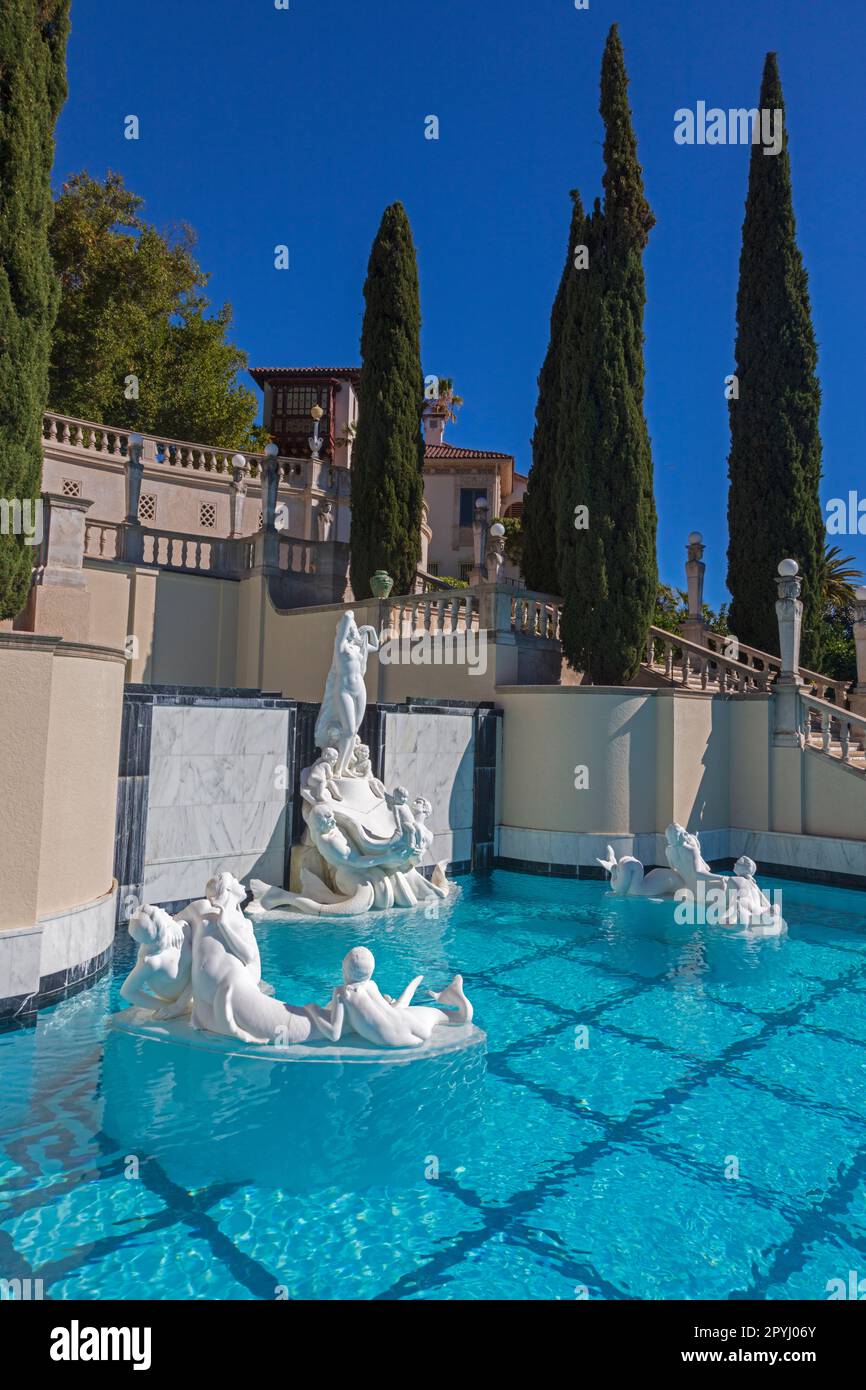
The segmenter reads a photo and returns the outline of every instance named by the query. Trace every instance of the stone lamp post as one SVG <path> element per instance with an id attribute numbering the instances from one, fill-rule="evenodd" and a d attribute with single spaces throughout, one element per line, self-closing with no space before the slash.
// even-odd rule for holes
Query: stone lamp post
<path id="1" fill-rule="evenodd" d="M 474 565 L 470 577 L 470 582 L 473 587 L 485 582 L 487 578 L 486 566 L 489 532 L 489 507 L 486 497 L 479 497 L 475 503 L 475 514 L 473 524 Z"/>
<path id="2" fill-rule="evenodd" d="M 855 644 L 857 679 L 849 694 L 849 702 L 851 710 L 858 713 L 866 713 L 866 587 L 855 588 L 855 602 L 853 606 L 853 634 Z"/>
<path id="3" fill-rule="evenodd" d="M 487 565 L 487 573 L 489 581 L 494 584 L 498 583 L 501 569 L 504 559 L 505 539 L 506 533 L 504 525 L 500 522 L 495 522 L 490 526 Z"/>
<path id="4" fill-rule="evenodd" d="M 311 455 L 314 461 L 319 461 L 323 442 L 320 435 L 320 422 L 324 414 L 322 407 L 317 404 L 311 408 L 310 414 L 313 421 L 313 434 L 309 437 L 308 442 L 311 451 Z"/>
<path id="5" fill-rule="evenodd" d="M 279 450 L 276 443 L 270 442 L 265 448 L 261 468 L 263 555 L 264 565 L 278 568 L 278 553 L 279 543 L 276 525 L 276 510 L 279 481 Z"/>
<path id="6" fill-rule="evenodd" d="M 704 585 L 705 567 L 702 557 L 705 549 L 701 532 L 693 531 L 688 536 L 686 569 L 688 601 L 688 614 L 681 627 L 682 635 L 686 640 L 704 646 L 703 589 Z"/>
<path id="7" fill-rule="evenodd" d="M 779 562 L 777 586 L 779 598 L 775 604 L 779 630 L 781 669 L 774 685 L 773 694 L 775 706 L 774 743 L 785 746 L 801 746 L 804 741 L 800 726 L 799 689 L 803 682 L 799 674 L 800 647 L 803 606 L 800 596 L 802 585 L 797 562 L 789 557 Z"/>

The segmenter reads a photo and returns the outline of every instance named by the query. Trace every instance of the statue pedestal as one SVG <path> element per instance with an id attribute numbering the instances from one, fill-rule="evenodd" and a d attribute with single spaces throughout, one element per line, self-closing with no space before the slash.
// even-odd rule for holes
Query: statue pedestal
<path id="1" fill-rule="evenodd" d="M 324 1040 L 286 1046 L 242 1043 L 236 1039 L 194 1029 L 187 1020 L 155 1021 L 146 1009 L 130 1008 L 112 1016 L 112 1026 L 116 1031 L 157 1043 L 176 1043 L 205 1052 L 262 1059 L 272 1062 L 301 1062 L 378 1065 L 396 1062 L 400 1063 L 452 1053 L 486 1044 L 487 1034 L 472 1023 L 436 1029 L 428 1040 L 417 1047 L 380 1048 L 355 1035 L 349 1035 L 338 1043 L 330 1043 Z"/>

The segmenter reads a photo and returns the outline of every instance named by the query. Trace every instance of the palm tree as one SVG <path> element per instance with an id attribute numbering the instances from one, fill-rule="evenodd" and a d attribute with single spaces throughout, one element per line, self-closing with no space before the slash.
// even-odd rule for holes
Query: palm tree
<path id="1" fill-rule="evenodd" d="M 438 379 L 438 387 L 439 395 L 433 402 L 435 413 L 442 414 L 452 423 L 456 423 L 457 417 L 456 412 L 464 403 L 463 398 L 453 392 L 453 379 L 443 377 Z"/>
<path id="2" fill-rule="evenodd" d="M 854 557 L 841 557 L 839 546 L 829 546 L 825 547 L 822 589 L 822 598 L 825 607 L 837 610 L 848 608 L 855 603 L 855 582 L 864 579 L 863 571 L 855 568 L 846 568 L 854 563 Z"/>

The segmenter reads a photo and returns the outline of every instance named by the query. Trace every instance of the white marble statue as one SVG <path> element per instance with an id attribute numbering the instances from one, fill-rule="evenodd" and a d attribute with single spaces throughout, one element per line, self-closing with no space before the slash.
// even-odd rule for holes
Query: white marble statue
<path id="1" fill-rule="evenodd" d="M 241 930 L 235 917 L 243 891 L 234 876 L 222 871 L 208 882 L 206 894 L 174 919 L 161 908 L 143 905 L 130 923 L 130 933 L 140 946 L 138 961 L 121 989 L 122 998 L 146 1012 L 147 1021 L 179 1020 L 191 1009 L 191 1020 L 182 1026 L 251 1044 L 285 1046 L 324 1041 L 334 1043 L 353 1033 L 380 1048 L 420 1048 L 437 1027 L 470 1025 L 474 1013 L 459 975 L 440 993 L 428 992 L 440 1007 L 411 1004 L 423 976 L 416 976 L 396 1000 L 381 993 L 373 978 L 374 957 L 366 947 L 352 948 L 343 961 L 343 983 L 334 989 L 327 1007 L 312 1003 L 297 1007 L 267 996 L 257 976 L 259 954 L 249 950 L 249 937 L 255 935 L 248 921 Z"/>
<path id="2" fill-rule="evenodd" d="M 333 659 L 314 732 L 320 753 L 313 764 L 301 772 L 300 789 L 305 827 L 302 844 L 293 850 L 290 887 L 284 888 L 255 878 L 250 884 L 253 900 L 246 910 L 251 917 L 282 909 L 317 916 L 351 916 L 374 909 L 409 908 L 447 897 L 451 890 L 443 863 L 435 864 L 429 879 L 419 870 L 435 839 L 425 823 L 433 808 L 424 797 L 412 799 L 406 787 L 397 786 L 390 795 L 373 772 L 369 747 L 361 742 L 359 731 L 366 707 L 365 671 L 369 652 L 378 650 L 379 640 L 371 627 L 358 628 L 350 610 L 338 622 Z"/>
<path id="3" fill-rule="evenodd" d="M 382 994 L 373 978 L 375 963 L 372 953 L 365 947 L 355 947 L 343 960 L 343 985 L 333 991 L 329 1009 L 329 1021 L 333 1040 L 338 1041 L 343 1034 L 354 1032 L 379 1047 L 417 1047 L 424 1043 L 438 1026 L 461 1026 L 472 1022 L 473 1009 L 464 992 L 462 976 L 456 975 L 444 990 L 429 995 L 440 1004 L 455 1005 L 453 1011 L 410 1003 L 424 976 L 415 977 L 396 1000 Z"/>
<path id="4" fill-rule="evenodd" d="M 371 626 L 357 627 L 353 610 L 348 610 L 338 622 L 332 661 L 314 734 L 318 748 L 326 748 L 334 726 L 339 730 L 337 746 L 339 755 L 336 772 L 338 777 L 344 778 L 366 708 L 367 700 L 365 678 L 369 651 L 379 650 L 379 636 Z"/>
<path id="5" fill-rule="evenodd" d="M 145 904 L 134 912 L 128 923 L 129 934 L 139 945 L 136 964 L 121 987 L 121 996 L 131 1005 L 152 1009 L 154 1018 L 165 1019 L 179 1017 L 189 1012 L 192 1000 L 191 981 L 192 957 L 191 930 L 187 924 L 177 922 L 163 909 Z"/>
<path id="6" fill-rule="evenodd" d="M 754 880 L 756 864 L 745 856 L 736 862 L 732 876 L 715 873 L 703 857 L 698 836 L 675 822 L 665 831 L 665 854 L 669 868 L 655 868 L 645 874 L 642 863 L 633 856 L 626 855 L 618 859 L 609 845 L 606 858 L 596 860 L 611 874 L 611 890 L 618 895 L 675 899 L 686 906 L 699 905 L 705 922 L 730 928 L 739 927 L 752 935 L 779 936 L 786 930 L 786 925 L 777 906 L 765 896 Z"/>

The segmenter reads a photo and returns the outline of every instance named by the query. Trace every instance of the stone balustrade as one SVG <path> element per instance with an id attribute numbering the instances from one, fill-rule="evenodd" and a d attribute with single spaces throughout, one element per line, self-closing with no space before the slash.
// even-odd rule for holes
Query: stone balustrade
<path id="1" fill-rule="evenodd" d="M 758 667 L 733 659 L 667 630 L 652 626 L 649 630 L 647 653 L 647 665 L 656 668 L 661 667 L 667 680 L 675 684 L 677 671 L 680 684 L 685 687 L 704 690 L 713 689 L 722 694 L 769 691 L 773 673 L 767 668 Z M 656 646 L 661 646 L 661 662 L 656 657 Z"/>
<path id="2" fill-rule="evenodd" d="M 82 455 L 82 462 L 93 461 L 95 457 L 126 464 L 131 430 L 115 428 L 46 411 L 43 418 L 43 444 L 64 454 Z M 232 461 L 237 449 L 215 447 L 144 433 L 141 459 L 144 467 L 177 471 L 186 469 L 224 476 L 228 488 L 232 479 Z M 282 458 L 278 459 L 281 485 L 290 489 L 330 492 L 334 490 L 334 467 L 326 460 Z M 260 478 L 264 455 L 260 453 L 245 453 L 249 478 Z"/>
<path id="3" fill-rule="evenodd" d="M 805 745 L 809 747 L 819 747 L 824 753 L 838 757 L 845 763 L 866 775 L 866 716 L 842 709 L 837 705 L 813 695 L 800 692 L 800 702 L 802 714 L 801 731 Z"/>
<path id="4" fill-rule="evenodd" d="M 732 643 L 737 647 L 738 659 L 747 665 L 770 671 L 772 678 L 781 671 L 781 662 L 780 658 L 744 643 L 734 638 L 705 631 L 703 639 L 709 649 L 717 653 L 722 652 L 725 646 Z M 840 706 L 845 704 L 849 683 L 822 674 L 801 666 L 798 673 L 805 684 L 812 687 L 815 693 L 823 700 L 830 691 L 833 702 Z"/>

